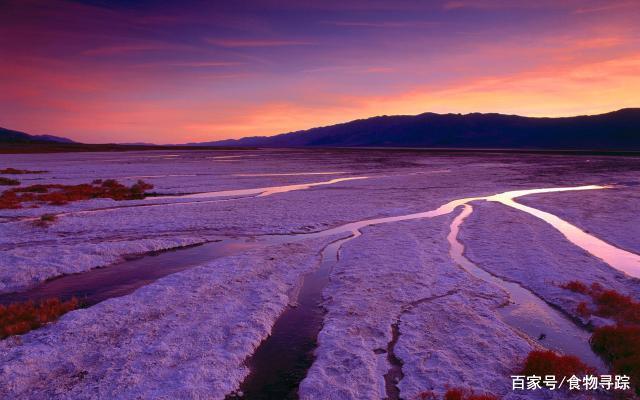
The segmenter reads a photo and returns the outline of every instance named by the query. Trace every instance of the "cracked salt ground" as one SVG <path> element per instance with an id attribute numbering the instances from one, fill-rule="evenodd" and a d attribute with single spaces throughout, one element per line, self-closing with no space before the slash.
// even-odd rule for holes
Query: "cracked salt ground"
<path id="1" fill-rule="evenodd" d="M 287 311 L 277 322 L 268 340 L 261 345 L 249 364 L 253 370 L 252 375 L 243 384 L 247 389 L 241 391 L 251 398 L 268 398 L 282 389 L 284 395 L 294 391 L 299 378 L 291 375 L 291 363 L 284 363 L 280 373 L 272 373 L 264 379 L 262 375 L 265 370 L 271 371 L 271 361 L 275 355 L 287 350 L 295 356 L 308 354 L 311 349 L 292 351 L 287 346 L 291 343 L 290 331 L 300 328 L 300 323 L 312 333 L 306 339 L 312 338 L 315 327 L 320 325 L 322 317 L 318 317 L 315 323 L 298 319 L 297 326 L 286 320 L 295 318 L 287 318 L 291 311 Z M 471 212 L 471 207 L 465 203 L 476 199 L 464 199 L 448 203 L 434 211 L 412 215 L 357 222 L 316 234 L 297 236 L 324 236 L 331 233 L 352 231 L 353 235 L 329 246 L 324 253 L 337 253 L 341 244 L 360 235 L 359 229 L 371 225 L 421 218 L 426 218 L 449 213 L 459 204 L 464 204 L 463 212 L 452 222 L 452 231 L 448 238 L 449 242 L 452 247 L 451 253 L 456 261 L 470 272 L 484 280 L 496 284 L 509 291 L 512 297 L 516 299 L 515 308 L 519 311 L 533 304 L 537 314 L 550 314 L 547 310 L 548 306 L 518 286 L 513 287 L 479 269 L 463 259 L 462 252 L 456 254 L 460 245 L 457 241 L 457 229 L 464 218 Z M 385 375 L 385 391 L 388 398 L 396 398 L 400 395 L 395 384 L 403 375 L 400 360 L 390 350 L 387 359 L 393 364 Z M 314 314 L 318 315 L 317 306 L 312 300 L 319 301 L 322 282 L 315 282 L 320 278 L 317 272 L 304 281 L 303 290 L 310 285 L 314 288 L 307 296 L 311 297 L 306 310 L 295 310 L 303 318 Z M 556 335 L 552 328 L 549 341 L 565 352 L 572 354 L 589 355 L 577 353 L 575 345 L 570 351 L 558 344 L 567 339 L 578 338 L 578 342 L 588 349 L 585 338 L 570 335 L 570 331 L 580 331 L 565 320 L 563 335 Z M 540 329 L 541 325 L 510 312 L 504 319 L 519 328 L 524 320 L 535 329 Z M 389 350 L 394 348 L 399 336 L 399 319 L 391 325 L 394 336 L 388 346 Z M 409 309 L 423 302 L 421 299 L 404 306 L 399 318 Z M 330 267 L 326 266 L 320 270 L 326 279 Z M 293 335 L 297 339 L 305 335 Z M 546 317 L 547 329 L 550 319 Z M 585 359 L 593 362 L 593 357 Z M 304 363 L 300 372 L 304 373 Z M 284 320 L 284 329 L 280 327 Z M 287 240 L 285 236 L 282 240 Z"/>
<path id="2" fill-rule="evenodd" d="M 12 389 L 12 398 L 33 398 L 47 393 L 64 397 L 61 387 L 78 397 L 160 398 L 185 397 L 221 398 L 236 389 L 249 371 L 242 363 L 270 332 L 278 316 L 286 308 L 301 277 L 315 270 L 320 259 L 311 257 L 329 242 L 318 236 L 313 240 L 256 249 L 165 277 L 126 296 L 109 300 L 85 310 L 75 311 L 41 330 L 2 343 L 0 387 Z M 403 377 L 397 385 L 403 398 L 409 398 L 423 390 L 459 383 L 500 394 L 517 360 L 537 344 L 506 326 L 497 310 L 508 301 L 506 293 L 456 267 L 449 257 L 446 232 L 454 214 L 428 219 L 365 227 L 363 237 L 348 243 L 324 293 L 327 319 L 318 337 L 317 359 L 300 386 L 300 396 L 313 396 L 314 390 L 333 390 L 337 398 L 382 398 L 388 395 L 383 376 L 391 369 L 386 351 L 393 340 L 392 325 L 399 320 L 398 339 L 391 352 L 402 362 Z M 535 172 L 540 159 L 545 167 L 578 164 L 573 158 L 501 157 L 498 164 L 471 157 L 434 157 L 404 152 L 401 165 L 407 176 L 346 182 L 329 187 L 237 201 L 234 213 L 228 202 L 175 207 L 175 217 L 160 207 L 143 215 L 134 209 L 63 219 L 49 230 L 37 232 L 31 241 L 24 240 L 24 225 L 3 224 L 2 245 L 10 249 L 2 258 L 2 275 L 23 283 L 22 272 L 32 271 L 41 276 L 54 276 L 61 270 L 31 244 L 36 240 L 40 249 L 88 259 L 80 268 L 95 267 L 96 255 L 85 255 L 82 248 L 65 248 L 80 233 L 111 246 L 122 236 L 142 242 L 167 234 L 166 246 L 171 247 L 170 234 L 192 242 L 227 233 L 239 235 L 290 232 L 313 221 L 313 231 L 373 216 L 399 215 L 435 208 L 453 198 L 511 189 L 611 181 L 611 175 L 579 169 L 564 174 L 556 181 Z M 637 283 L 566 240 L 551 226 L 523 212 L 499 204 L 480 201 L 473 205 L 476 210 L 464 224 L 461 234 L 469 259 L 484 269 L 520 283 L 549 302 L 570 310 L 574 297 L 535 275 L 530 260 L 550 258 L 550 251 L 534 252 L 547 246 L 562 250 L 556 259 L 579 259 L 579 269 L 588 276 L 614 284 L 625 294 L 637 287 Z M 354 154 L 327 155 L 321 168 L 338 171 L 365 165 L 360 172 L 371 176 L 371 157 L 362 152 Z M 230 189 L 220 174 L 215 187 L 202 188 L 204 177 L 159 179 L 159 185 L 169 185 L 177 192 Z M 540 266 L 560 284 L 577 269 L 551 262 Z M 522 246 L 532 247 L 526 269 L 515 268 L 518 252 L 525 254 Z M 449 174 L 408 175 L 418 171 L 408 160 L 421 165 L 419 169 L 449 169 Z M 535 236 L 523 235 L 501 221 L 509 219 L 536 232 Z M 453 289 L 454 294 L 420 303 L 402 314 L 402 308 L 413 301 L 444 294 Z M 14 256 L 21 247 L 33 254 L 29 268 Z M 282 172 L 283 158 L 279 157 L 260 171 Z M 124 242 L 109 255 L 113 257 L 131 252 L 131 244 Z M 615 180 L 629 180 L 633 173 L 617 167 Z M 190 155 L 170 164 L 171 174 L 180 170 Z M 154 173 L 165 173 L 162 158 L 154 160 Z M 415 267 L 428 270 L 416 278 L 411 265 L 418 257 Z M 35 212 L 26 210 L 7 213 L 11 217 Z M 238 165 L 216 167 L 238 173 Z M 370 283 L 381 277 L 388 288 Z M 74 208 L 95 207 L 94 201 Z M 264 187 L 270 184 L 242 185 L 246 187 Z M 58 371 L 49 380 L 47 371 Z M 377 316 L 386 321 L 376 326 Z M 131 175 L 148 174 L 133 170 Z M 189 170 L 200 164 L 190 162 Z M 618 162 L 603 158 L 602 163 Z"/>

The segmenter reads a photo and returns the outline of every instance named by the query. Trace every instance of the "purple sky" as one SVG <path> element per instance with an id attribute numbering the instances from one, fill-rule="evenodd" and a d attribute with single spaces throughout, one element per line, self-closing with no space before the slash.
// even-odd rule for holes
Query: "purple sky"
<path id="1" fill-rule="evenodd" d="M 268 135 L 384 114 L 415 114 L 423 112 L 498 112 L 540 116 L 571 115 L 604 112 L 640 104 L 640 2 L 632 0 L 538 1 L 477 0 L 469 1 L 212 1 L 115 1 L 3 0 L 0 5 L 0 126 L 40 134 L 56 134 L 87 142 L 138 142 L 177 143 L 256 135 Z"/>

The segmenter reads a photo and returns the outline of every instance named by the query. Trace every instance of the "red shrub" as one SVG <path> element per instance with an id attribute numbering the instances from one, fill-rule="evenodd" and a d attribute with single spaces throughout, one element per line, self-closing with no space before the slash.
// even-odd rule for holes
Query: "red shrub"
<path id="1" fill-rule="evenodd" d="M 17 209 L 21 208 L 20 200 L 16 194 L 12 191 L 5 191 L 0 197 L 0 209 Z"/>
<path id="2" fill-rule="evenodd" d="M 466 398 L 466 400 L 499 400 L 498 396 L 491 394 L 472 394 L 472 395 Z"/>
<path id="3" fill-rule="evenodd" d="M 34 185 L 5 191 L 0 197 L 0 209 L 5 208 L 21 208 L 21 203 L 30 202 L 40 202 L 47 203 L 51 205 L 63 205 L 71 202 L 99 198 L 110 198 L 116 200 L 131 200 L 144 198 L 146 190 L 152 189 L 154 186 L 140 180 L 130 187 L 128 187 L 112 179 L 103 181 L 101 180 L 96 180 L 91 184 L 67 185 L 56 184 L 42 185 Z"/>
<path id="4" fill-rule="evenodd" d="M 636 394 L 640 395 L 640 303 L 629 297 L 612 290 L 607 290 L 595 282 L 584 292 L 580 292 L 590 296 L 595 306 L 595 311 L 590 312 L 586 303 L 580 303 L 577 310 L 578 314 L 587 313 L 592 313 L 599 316 L 616 320 L 616 325 L 601 327 L 596 329 L 590 339 L 591 346 L 595 352 L 608 362 L 616 374 L 622 374 L 630 376 L 632 383 L 636 390 Z M 570 290 L 587 288 L 584 284 L 577 282 L 569 282 L 568 284 L 561 286 Z"/>
<path id="5" fill-rule="evenodd" d="M 571 281 L 561 286 L 562 288 L 567 289 L 574 292 L 584 294 L 588 294 L 589 290 L 589 289 L 584 283 L 577 281 Z"/>
<path id="6" fill-rule="evenodd" d="M 573 375 L 583 375 L 594 372 L 590 367 L 585 364 L 577 357 L 566 355 L 561 355 L 549 350 L 543 351 L 539 350 L 535 350 L 530 352 L 526 359 L 522 373 L 525 375 L 536 375 L 541 376 L 550 375 L 554 375 L 559 378 L 562 377 L 569 377 Z"/>
<path id="7" fill-rule="evenodd" d="M 18 303 L 13 303 L 7 306 L 0 305 L 0 340 L 12 335 L 22 334 L 39 327 L 44 324 L 54 321 L 62 315 L 79 307 L 79 302 L 75 297 L 63 303 L 58 299 L 50 299 L 44 300 L 37 304 L 32 302 Z"/>
<path id="8" fill-rule="evenodd" d="M 632 324 L 640 324 L 640 302 L 636 302 L 630 297 L 619 293 L 613 290 L 605 290 L 600 284 L 595 283 L 588 287 L 583 283 L 577 281 L 573 281 L 561 286 L 563 288 L 590 296 L 593 302 L 596 307 L 595 311 L 590 311 L 587 304 L 583 302 L 578 305 L 577 311 L 578 315 L 585 317 L 592 314 L 612 319 L 619 323 Z"/>
<path id="9" fill-rule="evenodd" d="M 444 400 L 498 400 L 497 396 L 490 394 L 475 394 L 472 390 L 468 390 L 459 388 L 451 388 L 446 392 L 444 396 Z"/>
<path id="10" fill-rule="evenodd" d="M 466 392 L 459 388 L 452 388 L 454 389 L 450 389 L 445 393 L 444 398 L 444 400 L 463 400 L 465 393 Z"/>
<path id="11" fill-rule="evenodd" d="M 437 397 L 433 391 L 430 390 L 419 393 L 418 396 L 417 394 L 416 400 L 437 400 Z"/>
<path id="12" fill-rule="evenodd" d="M 36 184 L 37 185 L 32 185 L 20 188 L 14 189 L 13 192 L 20 193 L 26 192 L 35 193 L 47 193 L 48 189 L 54 185 L 50 185 Z"/>
<path id="13" fill-rule="evenodd" d="M 636 394 L 640 395 L 640 326 L 636 326 L 617 324 L 618 325 L 598 328 L 595 330 L 590 340 L 593 350 L 609 363 L 616 374 L 622 374 L 630 376 L 632 384 L 635 388 Z"/>
<path id="14" fill-rule="evenodd" d="M 448 389 L 443 398 L 443 400 L 499 400 L 498 396 L 491 394 L 476 394 L 470 389 L 455 388 Z M 432 390 L 421 392 L 417 397 L 416 400 L 437 400 L 438 398 Z"/>
<path id="15" fill-rule="evenodd" d="M 15 186 L 20 185 L 20 181 L 13 179 L 10 178 L 0 177 L 0 185 L 9 186 Z"/>
<path id="16" fill-rule="evenodd" d="M 623 295 L 613 290 L 605 290 L 597 293 L 594 297 L 594 301 L 597 306 L 596 314 L 603 317 L 612 318 L 620 323 L 640 324 L 640 302 L 635 302 L 631 297 Z"/>
<path id="17" fill-rule="evenodd" d="M 591 315 L 591 311 L 590 311 L 586 302 L 582 302 L 578 304 L 576 311 L 578 315 L 584 318 L 588 317 Z"/>

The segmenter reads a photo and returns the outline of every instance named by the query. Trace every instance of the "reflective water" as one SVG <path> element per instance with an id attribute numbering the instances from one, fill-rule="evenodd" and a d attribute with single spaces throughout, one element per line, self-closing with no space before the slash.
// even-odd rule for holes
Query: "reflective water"
<path id="1" fill-rule="evenodd" d="M 336 171 L 334 172 L 308 172 L 286 173 L 267 173 L 245 174 L 235 174 L 232 176 L 245 177 L 259 177 L 282 176 L 296 176 L 319 175 L 332 175 L 343 174 L 347 172 Z"/>
<path id="2" fill-rule="evenodd" d="M 187 247 L 147 254 L 138 258 L 134 258 L 102 268 L 97 268 L 81 273 L 63 276 L 49 280 L 29 290 L 15 293 L 0 294 L 0 304 L 29 300 L 36 301 L 57 297 L 64 300 L 74 297 L 79 298 L 84 306 L 89 306 L 113 297 L 118 297 L 128 294 L 165 276 L 236 253 L 258 246 L 256 243 L 249 243 L 243 240 L 223 240 L 200 245 Z"/>
<path id="3" fill-rule="evenodd" d="M 570 241 L 611 266 L 633 277 L 640 278 L 640 255 L 629 252 L 616 247 L 594 236 L 587 233 L 575 226 L 550 213 L 518 203 L 513 199 L 523 196 L 532 194 L 556 192 L 579 190 L 588 190 L 605 189 L 605 186 L 590 185 L 586 186 L 567 188 L 537 189 L 507 192 L 485 198 L 488 201 L 500 202 L 501 203 L 527 213 L 541 219 L 554 227 Z"/>
<path id="4" fill-rule="evenodd" d="M 232 396 L 228 398 L 265 399 L 297 399 L 297 389 L 314 359 L 313 352 L 317 345 L 316 339 L 322 327 L 325 312 L 321 307 L 323 289 L 328 284 L 330 273 L 339 256 L 339 250 L 343 243 L 354 238 L 354 235 L 333 242 L 324 248 L 322 255 L 322 260 L 318 269 L 304 277 L 302 286 L 298 294 L 295 306 L 287 308 L 276 321 L 269 337 L 264 340 L 246 363 L 252 372 L 242 383 L 240 389 L 242 396 Z"/>
<path id="5" fill-rule="evenodd" d="M 448 238 L 450 245 L 450 254 L 453 260 L 468 272 L 478 278 L 501 288 L 509 294 L 511 303 L 499 309 L 503 321 L 509 325 L 523 332 L 532 339 L 540 342 L 543 346 L 563 353 L 577 356 L 590 365 L 602 371 L 607 371 L 600 358 L 594 354 L 589 345 L 590 333 L 579 327 L 559 311 L 552 307 L 530 291 L 516 283 L 501 279 L 474 264 L 464 256 L 464 246 L 458 239 L 460 226 L 473 210 L 471 205 L 464 205 L 461 213 L 453 220 Z"/>
<path id="6" fill-rule="evenodd" d="M 352 177 L 338 178 L 327 181 L 290 185 L 243 189 L 197 193 L 185 195 L 171 196 L 160 196 L 146 198 L 151 200 L 164 199 L 187 199 L 202 198 L 225 197 L 232 197 L 256 195 L 259 197 L 267 196 L 279 193 L 283 193 L 298 190 L 305 190 L 316 186 L 329 185 L 341 182 L 354 180 L 367 179 L 367 176 L 360 176 L 356 177 Z"/>

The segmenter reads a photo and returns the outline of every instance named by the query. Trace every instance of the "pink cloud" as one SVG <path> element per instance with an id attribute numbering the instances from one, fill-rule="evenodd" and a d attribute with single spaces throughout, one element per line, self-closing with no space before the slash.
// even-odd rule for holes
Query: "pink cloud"
<path id="1" fill-rule="evenodd" d="M 574 13 L 577 14 L 596 13 L 609 11 L 623 9 L 639 5 L 636 1 L 614 1 L 601 2 L 601 4 L 592 6 L 580 7 L 574 10 Z"/>
<path id="2" fill-rule="evenodd" d="M 300 46 L 313 45 L 314 42 L 302 40 L 272 39 L 220 39 L 210 38 L 206 40 L 208 43 L 223 47 L 270 47 L 293 46 Z"/>
<path id="3" fill-rule="evenodd" d="M 131 43 L 127 44 L 104 46 L 85 50 L 82 54 L 89 56 L 105 56 L 128 53 L 152 51 L 170 51 L 192 49 L 191 47 L 170 44 L 166 43 Z"/>

